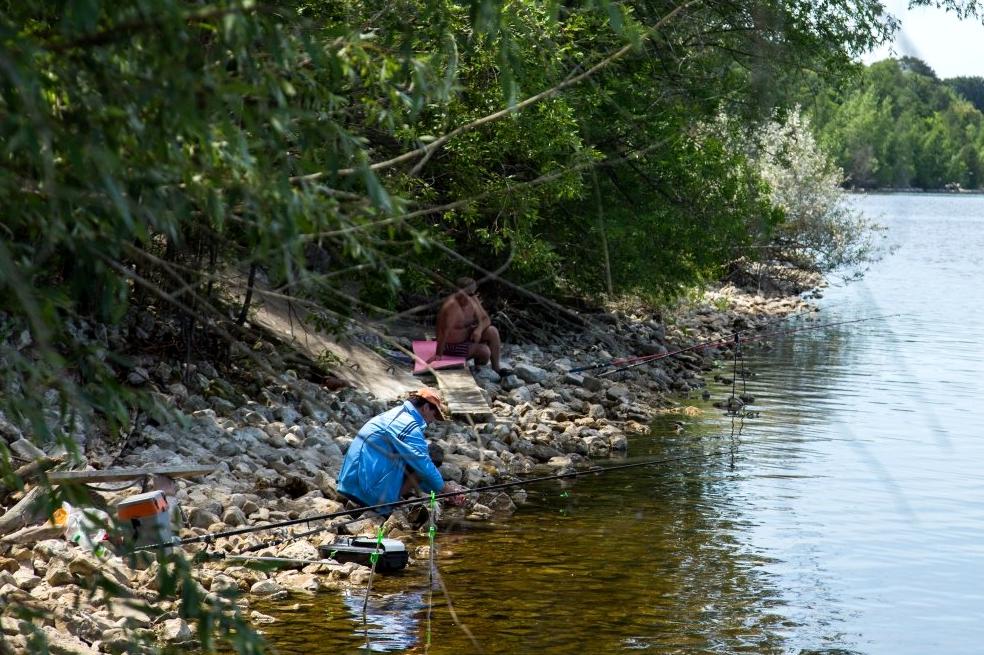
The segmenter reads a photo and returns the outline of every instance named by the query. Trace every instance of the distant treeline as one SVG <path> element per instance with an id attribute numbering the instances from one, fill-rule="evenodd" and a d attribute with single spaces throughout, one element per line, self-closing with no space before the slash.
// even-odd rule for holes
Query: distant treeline
<path id="1" fill-rule="evenodd" d="M 912 188 L 935 189 L 952 188 L 979 189 L 984 181 L 984 119 L 984 77 L 959 77 L 941 80 L 926 63 L 916 58 L 904 57 L 880 61 L 868 66 L 853 83 L 818 94 L 808 107 L 820 143 L 844 170 L 848 186 L 868 188 Z"/>

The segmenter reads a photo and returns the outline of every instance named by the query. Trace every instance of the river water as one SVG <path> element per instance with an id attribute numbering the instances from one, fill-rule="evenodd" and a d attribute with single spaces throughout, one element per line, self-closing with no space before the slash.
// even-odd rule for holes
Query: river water
<path id="1" fill-rule="evenodd" d="M 711 402 L 693 398 L 682 401 L 701 410 L 700 417 L 665 416 L 654 424 L 652 435 L 633 437 L 627 461 L 689 457 L 663 465 L 529 487 L 529 503 L 506 522 L 438 535 L 438 565 L 447 593 L 429 590 L 425 567 L 375 582 L 364 624 L 361 594 L 324 594 L 300 601 L 293 611 L 260 607 L 280 620 L 264 629 L 279 653 L 311 655 L 380 651 L 403 653 L 716 653 L 881 654 L 978 653 L 984 650 L 984 402 L 984 311 L 979 287 L 984 278 L 984 196 L 903 194 L 858 196 L 851 200 L 886 226 L 886 245 L 893 250 L 860 281 L 826 288 L 816 325 L 901 313 L 889 318 L 794 332 L 746 352 L 744 389 L 759 416 L 735 422 L 711 406 L 728 392 L 713 385 Z"/>

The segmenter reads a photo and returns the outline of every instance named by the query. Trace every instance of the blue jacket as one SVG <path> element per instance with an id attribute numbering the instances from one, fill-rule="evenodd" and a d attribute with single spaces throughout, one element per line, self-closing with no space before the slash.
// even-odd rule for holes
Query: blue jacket
<path id="1" fill-rule="evenodd" d="M 372 418 L 362 427 L 349 447 L 338 477 L 338 491 L 368 506 L 397 501 L 404 479 L 405 466 L 409 466 L 418 476 L 421 488 L 426 491 L 439 491 L 444 485 L 443 478 L 429 457 L 427 444 L 423 433 L 426 423 L 411 402 L 407 401 L 401 405 Z M 380 514 L 389 514 L 392 510 L 388 508 L 378 510 Z"/>

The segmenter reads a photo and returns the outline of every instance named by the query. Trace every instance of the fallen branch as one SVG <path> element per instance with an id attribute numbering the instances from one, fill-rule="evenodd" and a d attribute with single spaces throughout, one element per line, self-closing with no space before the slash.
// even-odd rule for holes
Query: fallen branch
<path id="1" fill-rule="evenodd" d="M 20 501 L 0 517 L 0 535 L 7 535 L 14 531 L 38 521 L 44 504 L 44 490 L 40 487 L 34 487 Z"/>

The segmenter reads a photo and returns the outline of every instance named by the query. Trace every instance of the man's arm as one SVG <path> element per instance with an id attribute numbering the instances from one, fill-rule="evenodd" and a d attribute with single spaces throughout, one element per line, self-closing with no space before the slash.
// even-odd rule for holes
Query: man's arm
<path id="1" fill-rule="evenodd" d="M 396 437 L 391 440 L 399 455 L 420 477 L 421 487 L 424 491 L 441 491 L 445 484 L 443 478 L 431 459 L 428 450 L 422 431 L 417 427 L 406 432 L 401 439 Z"/>
<path id="2" fill-rule="evenodd" d="M 491 325 L 491 321 L 487 313 L 484 309 L 480 301 L 475 297 L 470 297 L 472 304 L 476 319 L 478 323 L 476 327 L 471 334 L 472 341 L 476 343 L 480 342 L 482 336 L 487 328 Z"/>
<path id="3" fill-rule="evenodd" d="M 444 349 L 446 345 L 448 328 L 449 317 L 450 313 L 448 309 L 448 301 L 442 303 L 437 317 L 436 324 L 436 336 L 437 342 L 435 354 L 426 360 L 426 363 L 441 359 Z"/>

